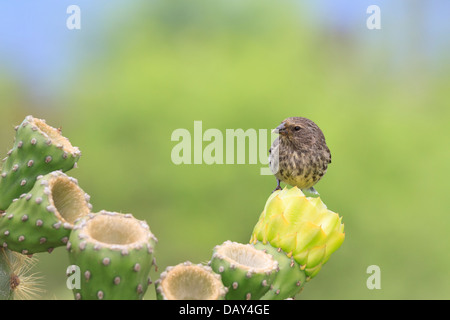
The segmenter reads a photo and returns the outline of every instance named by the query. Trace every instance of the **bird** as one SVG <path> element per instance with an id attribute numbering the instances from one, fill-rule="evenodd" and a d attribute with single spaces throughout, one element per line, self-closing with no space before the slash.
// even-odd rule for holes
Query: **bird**
<path id="1" fill-rule="evenodd" d="M 324 135 L 320 128 L 310 119 L 303 117 L 289 117 L 282 121 L 281 124 L 272 132 L 280 134 L 272 144 L 269 150 L 269 166 L 277 181 L 277 187 L 272 191 L 281 190 L 280 182 L 305 190 L 314 195 L 319 195 L 313 186 L 324 176 L 331 161 L 331 153 L 326 143 Z"/>

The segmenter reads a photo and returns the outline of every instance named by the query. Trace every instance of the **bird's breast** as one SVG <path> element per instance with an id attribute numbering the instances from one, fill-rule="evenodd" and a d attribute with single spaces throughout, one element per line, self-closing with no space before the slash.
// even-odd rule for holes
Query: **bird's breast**
<path id="1" fill-rule="evenodd" d="M 297 186 L 302 189 L 310 188 L 321 179 L 326 172 L 328 163 L 322 155 L 316 153 L 296 151 L 294 150 L 287 151 L 280 148 L 278 158 L 278 172 L 274 174 L 278 179 L 290 185 Z"/>

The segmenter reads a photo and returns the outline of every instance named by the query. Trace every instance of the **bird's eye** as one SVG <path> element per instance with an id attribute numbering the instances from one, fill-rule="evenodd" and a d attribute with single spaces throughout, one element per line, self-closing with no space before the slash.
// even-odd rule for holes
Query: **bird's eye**
<path id="1" fill-rule="evenodd" d="M 295 131 L 297 131 L 301 129 L 300 126 L 296 126 L 294 127 Z"/>

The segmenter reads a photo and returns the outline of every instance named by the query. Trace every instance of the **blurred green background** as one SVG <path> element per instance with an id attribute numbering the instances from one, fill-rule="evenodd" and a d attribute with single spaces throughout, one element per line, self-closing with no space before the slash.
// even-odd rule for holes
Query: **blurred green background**
<path id="1" fill-rule="evenodd" d="M 425 1 L 376 2 L 362 1 L 196 1 L 155 0 L 130 3 L 122 1 L 98 1 L 95 5 L 86 1 L 3 4 L 3 14 L 16 14 L 1 24 L 0 109 L 0 152 L 5 155 L 12 145 L 15 127 L 27 114 L 46 119 L 51 126 L 62 126 L 63 134 L 84 154 L 77 169 L 70 172 L 90 196 L 95 211 L 106 210 L 133 213 L 137 218 L 146 220 L 159 240 L 156 253 L 159 269 L 151 275 L 154 281 L 165 267 L 189 260 L 196 263 L 209 261 L 214 246 L 228 240 L 246 243 L 269 195 L 277 183 L 273 177 L 260 175 L 261 165 L 176 165 L 171 162 L 172 131 L 186 127 L 192 134 L 194 121 L 202 120 L 204 129 L 272 129 L 288 116 L 303 116 L 314 120 L 323 130 L 334 159 L 328 172 L 316 187 L 329 208 L 344 217 L 346 240 L 317 276 L 307 284 L 299 299 L 450 299 L 450 206 L 448 202 L 450 158 L 450 84 L 449 25 L 437 26 L 449 17 L 438 13 L 449 5 L 441 1 L 442 9 Z M 39 262 L 34 270 L 43 276 L 44 299 L 73 299 L 72 292 L 65 287 L 65 271 L 69 263 L 66 250 L 62 247 L 51 254 L 37 254 Z M 66 30 L 66 7 L 71 4 L 80 4 L 82 30 Z M 382 11 L 382 30 L 366 29 L 367 6 L 378 3 Z M 381 290 L 368 290 L 366 268 L 377 264 L 381 269 Z M 145 298 L 154 299 L 154 287 L 150 286 Z"/>

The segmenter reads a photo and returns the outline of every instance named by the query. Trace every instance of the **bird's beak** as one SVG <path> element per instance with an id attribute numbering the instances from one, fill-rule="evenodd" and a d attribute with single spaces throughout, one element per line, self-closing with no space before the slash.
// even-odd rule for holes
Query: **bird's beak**
<path id="1" fill-rule="evenodd" d="M 271 132 L 276 133 L 283 135 L 285 135 L 287 132 L 287 130 L 284 122 L 282 123 L 276 128 Z"/>

